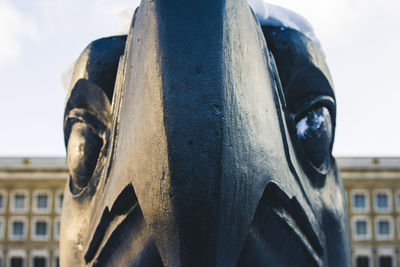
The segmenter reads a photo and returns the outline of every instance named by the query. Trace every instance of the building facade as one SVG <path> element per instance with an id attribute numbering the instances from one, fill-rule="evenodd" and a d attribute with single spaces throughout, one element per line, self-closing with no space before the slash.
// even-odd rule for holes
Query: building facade
<path id="1" fill-rule="evenodd" d="M 64 158 L 0 158 L 0 267 L 58 267 L 58 244 L 60 224 L 60 216 L 64 190 L 68 176 L 68 169 Z M 357 267 L 400 267 L 400 158 L 338 158 L 337 162 L 341 171 L 347 199 L 352 247 L 352 266 Z"/>
<path id="2" fill-rule="evenodd" d="M 65 158 L 0 158 L 0 267 L 58 267 L 58 244 L 60 224 L 60 216 L 64 190 L 68 174 Z"/>
<path id="3" fill-rule="evenodd" d="M 338 158 L 338 166 L 340 167 L 347 199 L 352 249 L 352 264 L 356 267 L 396 267 L 400 266 L 400 158 Z"/>

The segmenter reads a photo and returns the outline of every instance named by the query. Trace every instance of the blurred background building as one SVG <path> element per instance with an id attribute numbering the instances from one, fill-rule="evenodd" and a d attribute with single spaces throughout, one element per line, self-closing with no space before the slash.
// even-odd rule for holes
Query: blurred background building
<path id="1" fill-rule="evenodd" d="M 58 244 L 60 224 L 60 216 L 63 199 L 63 193 L 68 175 L 67 165 L 64 158 L 0 158 L 0 267 L 58 267 Z"/>
<path id="2" fill-rule="evenodd" d="M 352 256 L 353 266 L 358 267 L 396 267 L 400 266 L 400 158 L 337 158 L 338 165 L 341 170 L 344 186 L 346 192 L 348 208 L 352 247 Z"/>
<path id="3" fill-rule="evenodd" d="M 63 198 L 63 193 L 68 175 L 68 171 L 65 158 L 0 158 L 0 267 L 58 267 L 58 246 L 60 223 L 60 215 Z M 342 174 L 347 199 L 352 247 L 352 263 L 354 267 L 395 267 L 400 266 L 400 158 L 338 158 L 337 162 Z"/>

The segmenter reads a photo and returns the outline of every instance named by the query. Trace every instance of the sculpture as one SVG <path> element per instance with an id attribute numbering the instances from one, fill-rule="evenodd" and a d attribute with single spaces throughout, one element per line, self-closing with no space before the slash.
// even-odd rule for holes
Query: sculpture
<path id="1" fill-rule="evenodd" d="M 70 174 L 65 193 L 61 224 L 60 258 L 63 266 L 350 266 L 347 214 L 341 179 L 331 153 L 334 135 L 336 110 L 331 78 L 321 51 L 311 39 L 295 29 L 260 25 L 245 0 L 195 0 L 189 1 L 143 0 L 134 17 L 129 35 L 96 40 L 86 48 L 76 63 L 66 104 L 64 128 Z"/>

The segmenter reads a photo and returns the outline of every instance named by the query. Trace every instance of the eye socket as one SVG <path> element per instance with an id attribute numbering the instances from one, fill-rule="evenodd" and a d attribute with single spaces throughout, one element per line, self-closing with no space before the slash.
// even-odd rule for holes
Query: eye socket
<path id="1" fill-rule="evenodd" d="M 80 122 L 76 122 L 72 127 L 67 148 L 67 158 L 70 172 L 73 184 L 79 189 L 84 188 L 88 183 L 92 175 L 95 168 L 100 151 L 103 143 L 101 139 L 90 128 L 87 124 Z"/>
<path id="2" fill-rule="evenodd" d="M 299 117 L 296 123 L 296 131 L 297 137 L 300 142 L 309 162 L 313 168 L 325 175 L 329 169 L 330 163 L 330 155 L 333 138 L 333 125 L 331 115 L 328 109 L 323 106 L 319 106 L 308 111 Z"/>
<path id="3" fill-rule="evenodd" d="M 100 158 L 105 155 L 106 151 L 108 133 L 111 126 L 111 116 L 109 99 L 103 89 L 93 82 L 85 79 L 79 79 L 71 90 L 67 102 L 64 117 L 64 136 L 67 153 L 67 158 L 71 180 L 70 189 L 73 194 L 81 193 L 88 186 L 90 181 L 96 182 L 93 178 L 98 179 L 98 176 L 93 176 L 98 164 Z"/>

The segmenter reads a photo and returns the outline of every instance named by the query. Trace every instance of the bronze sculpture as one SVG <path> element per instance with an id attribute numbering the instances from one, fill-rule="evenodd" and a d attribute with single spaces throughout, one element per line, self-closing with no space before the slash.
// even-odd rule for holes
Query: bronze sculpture
<path id="1" fill-rule="evenodd" d="M 134 17 L 129 35 L 106 38 L 95 41 L 87 47 L 76 63 L 66 104 L 64 128 L 70 174 L 66 190 L 62 216 L 60 250 L 62 266 L 350 266 L 347 214 L 340 176 L 331 153 L 334 135 L 336 107 L 331 78 L 321 51 L 306 35 L 293 29 L 260 25 L 245 0 L 195 0 L 189 1 L 143 0 Z"/>

